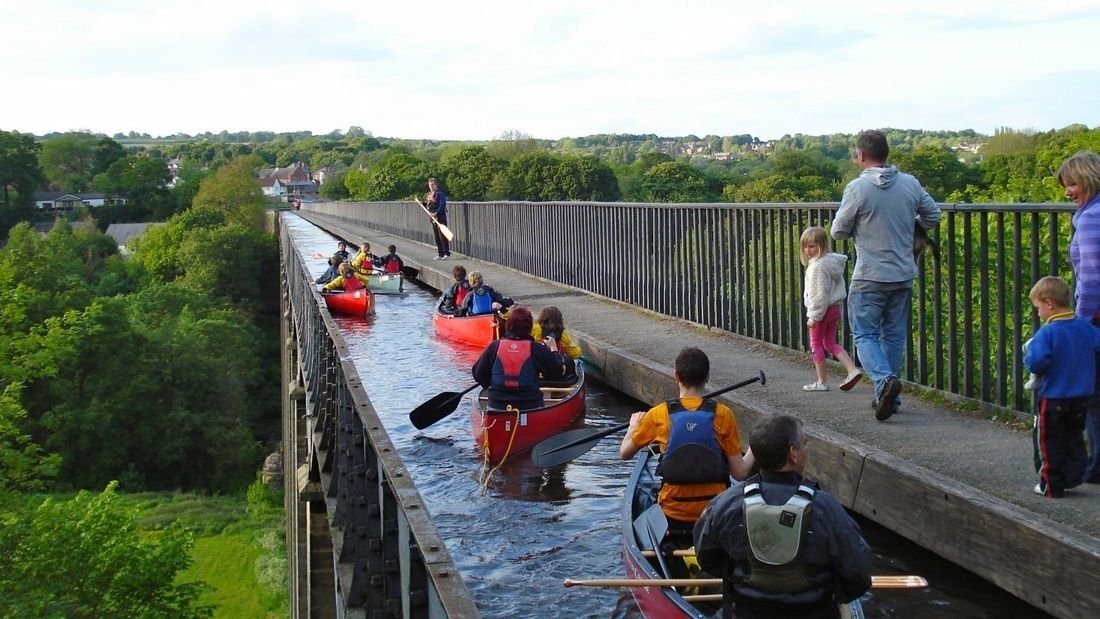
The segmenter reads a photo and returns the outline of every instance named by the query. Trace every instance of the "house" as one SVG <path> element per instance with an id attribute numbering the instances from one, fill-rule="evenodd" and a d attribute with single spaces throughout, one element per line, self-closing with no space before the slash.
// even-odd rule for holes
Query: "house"
<path id="1" fill-rule="evenodd" d="M 120 223 L 110 224 L 105 232 L 116 241 L 120 254 L 125 255 L 131 253 L 128 247 L 131 241 L 138 238 L 143 235 L 148 228 L 165 224 L 155 222 L 151 223 Z"/>
<path id="2" fill-rule="evenodd" d="M 34 196 L 37 209 L 53 211 L 70 211 L 80 206 L 97 207 L 104 206 L 109 200 L 104 194 L 94 193 L 72 193 L 53 191 L 47 192 L 35 192 Z M 111 202 L 124 203 L 124 198 L 114 198 Z"/>
<path id="3" fill-rule="evenodd" d="M 302 162 L 296 162 L 290 166 L 283 168 L 278 167 L 261 169 L 258 175 L 258 181 L 265 196 L 288 201 L 292 198 L 314 198 L 318 192 L 318 183 L 312 179 L 308 166 Z"/>

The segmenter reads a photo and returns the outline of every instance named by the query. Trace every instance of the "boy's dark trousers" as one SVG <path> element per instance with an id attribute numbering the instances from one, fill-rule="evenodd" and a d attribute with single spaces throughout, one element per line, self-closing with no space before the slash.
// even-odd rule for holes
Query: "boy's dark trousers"
<path id="1" fill-rule="evenodd" d="M 1083 436 L 1088 397 L 1063 399 L 1038 398 L 1037 413 L 1033 430 L 1033 441 L 1036 470 L 1040 473 L 1041 487 L 1045 489 L 1045 495 L 1057 498 L 1063 496 L 1066 489 L 1073 488 L 1081 483 L 1087 462 L 1087 457 Z"/>
<path id="2" fill-rule="evenodd" d="M 449 242 L 442 233 L 438 225 L 433 222 L 433 230 L 437 249 L 438 257 L 450 256 Z M 437 221 L 443 225 L 447 225 L 447 220 L 445 215 L 441 217 L 437 216 Z"/>

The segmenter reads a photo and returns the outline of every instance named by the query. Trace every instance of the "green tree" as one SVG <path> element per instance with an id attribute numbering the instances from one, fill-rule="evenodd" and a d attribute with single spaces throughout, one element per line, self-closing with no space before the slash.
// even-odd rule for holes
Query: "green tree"
<path id="1" fill-rule="evenodd" d="M 97 139 L 93 134 L 82 132 L 74 132 L 43 140 L 41 147 L 40 163 L 51 188 L 55 190 L 70 192 L 82 192 L 87 190 L 91 183 L 97 161 Z"/>
<path id="2" fill-rule="evenodd" d="M 167 218 L 174 210 L 167 187 L 170 177 L 167 167 L 162 160 L 149 157 L 123 157 L 112 163 L 108 169 L 95 177 L 93 185 L 96 189 L 114 198 L 124 198 L 125 203 L 106 207 L 96 213 L 102 225 L 123 221 L 142 221 Z"/>
<path id="3" fill-rule="evenodd" d="M 213 608 L 197 604 L 205 586 L 201 582 L 178 583 L 177 578 L 190 564 L 189 551 L 193 543 L 191 536 L 178 528 L 170 528 L 155 537 L 143 536 L 136 525 L 136 514 L 119 506 L 114 483 L 100 494 L 80 493 L 70 501 L 47 500 L 39 505 L 0 515 L 4 522 L 0 529 L 0 615 L 7 617 L 57 617 L 92 618 L 97 617 L 182 618 L 211 617 Z"/>
<path id="4" fill-rule="evenodd" d="M 495 199 L 542 201 L 564 199 L 564 191 L 557 186 L 556 178 L 561 159 L 549 153 L 540 151 L 519 155 L 495 178 L 490 194 Z"/>
<path id="5" fill-rule="evenodd" d="M 490 154 L 483 146 L 465 148 L 443 156 L 441 163 L 442 177 L 453 199 L 473 201 L 483 201 L 490 193 L 494 178 L 507 167 L 504 161 Z"/>
<path id="6" fill-rule="evenodd" d="M 192 209 L 217 211 L 224 214 L 227 222 L 237 222 L 262 230 L 265 204 L 264 196 L 257 182 L 255 173 L 260 166 L 260 160 L 255 157 L 236 157 L 217 170 L 214 174 L 203 180 L 192 202 Z"/>
<path id="7" fill-rule="evenodd" d="M 26 135 L 15 132 L 0 131 L 0 188 L 3 192 L 3 207 L 0 211 L 0 238 L 7 235 L 8 229 L 18 221 L 29 219 L 33 213 L 34 199 L 34 192 L 44 184 L 44 177 L 38 163 L 39 146 L 30 135 Z"/>
<path id="8" fill-rule="evenodd" d="M 891 161 L 897 165 L 899 169 L 916 177 L 935 200 L 943 202 L 948 195 L 978 181 L 977 171 L 969 168 L 958 160 L 957 156 L 948 148 L 929 145 L 923 145 L 911 150 L 904 150 L 891 154 Z"/>
<path id="9" fill-rule="evenodd" d="M 616 177 L 609 166 L 593 157 L 566 156 L 561 161 L 555 176 L 555 186 L 561 190 L 564 199 L 587 201 L 617 201 L 621 195 Z"/>
<path id="10" fill-rule="evenodd" d="M 702 202 L 708 199 L 707 182 L 702 172 L 688 164 L 673 162 L 664 162 L 655 165 L 642 175 L 642 187 L 647 200 L 658 202 Z"/>
<path id="11" fill-rule="evenodd" d="M 320 187 L 319 192 L 322 197 L 331 200 L 340 200 L 347 199 L 350 195 L 346 183 L 347 170 L 334 173 L 326 177 L 325 181 Z"/>

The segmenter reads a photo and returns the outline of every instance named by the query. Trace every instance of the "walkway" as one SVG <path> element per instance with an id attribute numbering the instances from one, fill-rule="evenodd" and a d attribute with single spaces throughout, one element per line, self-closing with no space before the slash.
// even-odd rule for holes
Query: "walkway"
<path id="1" fill-rule="evenodd" d="M 765 371 L 768 385 L 746 387 L 728 397 L 747 428 L 760 414 L 790 413 L 806 421 L 811 439 L 822 443 L 810 455 L 815 477 L 850 507 L 1059 617 L 1100 616 L 1100 485 L 1085 485 L 1070 491 L 1065 499 L 1057 500 L 1036 496 L 1030 432 L 1019 428 L 1019 421 L 989 420 L 982 414 L 961 410 L 938 398 L 914 396 L 911 388 L 904 389 L 901 411 L 887 422 L 876 422 L 870 404 L 872 392 L 866 380 L 847 393 L 834 389 L 844 374 L 838 364 L 833 367 L 830 393 L 806 393 L 800 387 L 814 379 L 810 356 L 611 301 L 487 263 L 455 255 L 449 261 L 434 261 L 435 248 L 300 211 L 301 215 L 353 244 L 366 238 L 377 252 L 393 242 L 407 265 L 421 270 L 420 279 L 437 289 L 449 284 L 455 263 L 483 272 L 486 283 L 535 311 L 550 303 L 561 308 L 568 328 L 585 342 L 585 352 L 603 366 L 610 384 L 646 402 L 674 396 L 671 363 L 681 348 L 695 345 L 709 354 L 712 364 L 710 387 L 719 388 Z"/>

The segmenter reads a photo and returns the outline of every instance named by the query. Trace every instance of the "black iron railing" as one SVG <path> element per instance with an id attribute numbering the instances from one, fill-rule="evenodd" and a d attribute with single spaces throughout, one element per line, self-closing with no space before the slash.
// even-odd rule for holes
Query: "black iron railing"
<path id="1" fill-rule="evenodd" d="M 320 298 L 302 258 L 284 225 L 280 231 L 284 273 L 283 285 L 289 368 L 285 368 L 292 392 L 299 394 L 284 411 L 284 456 L 292 461 L 287 465 L 288 550 L 297 584 L 293 587 L 295 616 L 478 617 L 478 611 L 435 528 L 421 497 L 370 402 L 339 331 Z"/>
<path id="2" fill-rule="evenodd" d="M 654 311 L 793 349 L 806 351 L 808 340 L 802 304 L 803 271 L 798 259 L 799 235 L 810 224 L 828 227 L 838 206 L 834 203 L 763 204 L 702 204 L 451 202 L 448 226 L 456 233 L 453 250 Z M 910 336 L 904 372 L 906 380 L 992 407 L 1028 411 L 1030 395 L 1021 388 L 1024 378 L 1021 345 L 1038 326 L 1026 296 L 1034 280 L 1049 273 L 1072 279 L 1066 255 L 1070 232 L 1071 204 L 941 205 L 943 220 L 933 235 L 943 250 L 939 261 L 925 254 L 914 289 Z M 431 245 L 432 231 L 416 203 L 393 203 L 323 203 L 306 205 L 309 210 Z M 855 256 L 850 243 L 837 243 L 833 250 Z M 854 351 L 846 325 L 841 335 Z"/>

